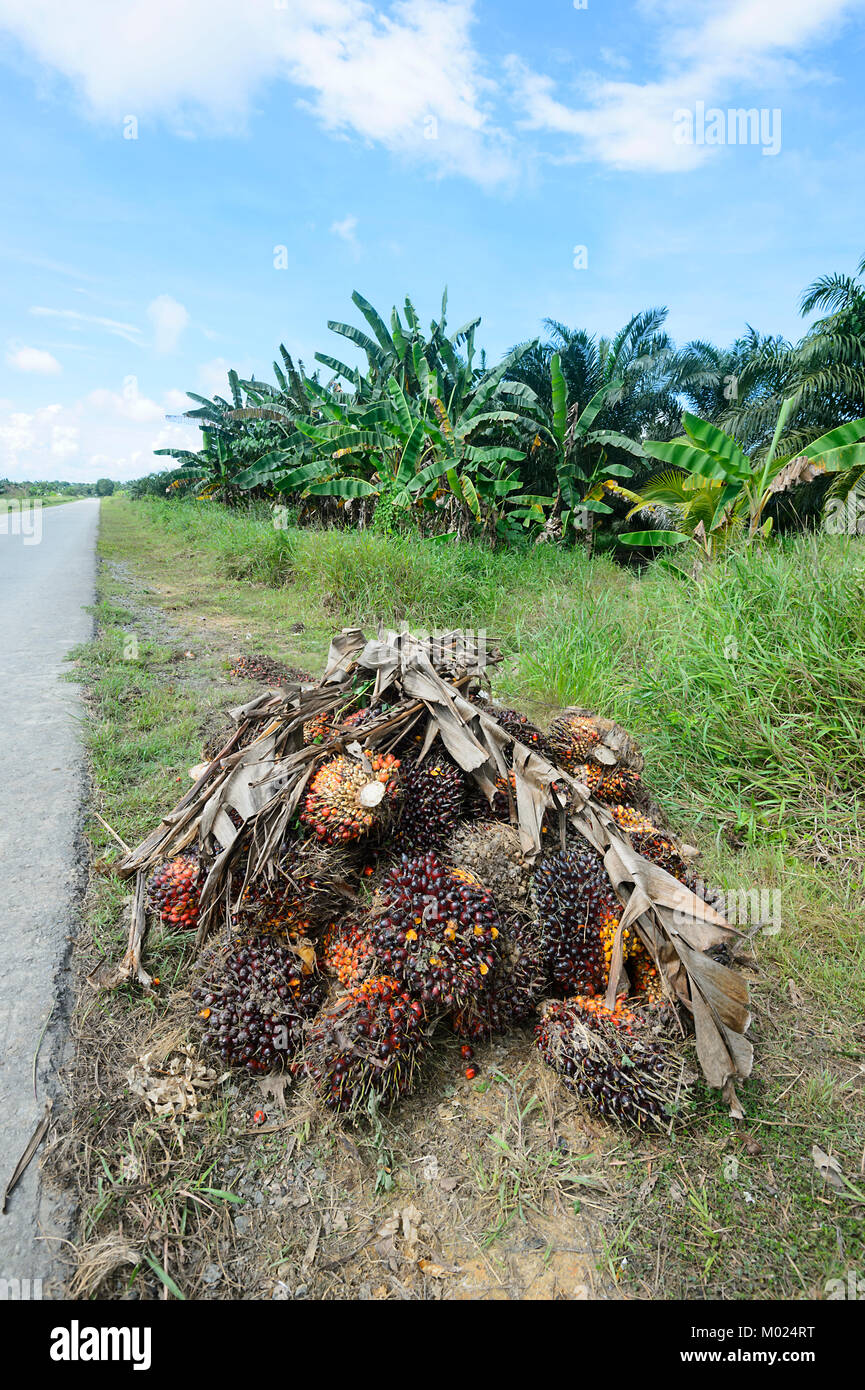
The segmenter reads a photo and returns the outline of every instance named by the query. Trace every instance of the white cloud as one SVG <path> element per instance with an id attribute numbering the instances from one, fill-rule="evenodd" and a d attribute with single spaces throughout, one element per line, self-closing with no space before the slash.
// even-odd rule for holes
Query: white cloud
<path id="1" fill-rule="evenodd" d="M 217 395 L 228 399 L 228 391 L 227 374 L 232 365 L 228 360 L 222 357 L 218 357 L 200 365 L 197 371 L 197 383 L 198 393 L 211 398 Z M 195 403 L 185 398 L 185 408 L 193 408 Z M 244 376 L 243 372 L 239 372 L 240 377 Z"/>
<path id="2" fill-rule="evenodd" d="M 380 144 L 443 172 L 459 172 L 489 185 L 510 175 L 511 163 L 507 142 L 491 123 L 489 101 L 494 89 L 473 46 L 474 0 L 395 0 L 388 5 L 359 0 L 249 0 L 243 5 L 227 0 L 124 0 L 79 0 L 76 5 L 58 6 L 55 0 L 0 0 L 0 19 L 31 55 L 72 82 L 93 118 L 115 124 L 120 139 L 124 117 L 136 116 L 141 140 L 146 138 L 148 121 L 167 120 L 182 134 L 242 129 L 261 88 L 279 78 L 300 88 L 303 104 L 327 130 Z"/>
<path id="3" fill-rule="evenodd" d="M 331 232 L 346 241 L 351 242 L 356 242 L 355 233 L 358 223 L 357 217 L 353 215 L 349 215 L 341 221 L 334 221 L 331 226 Z"/>
<path id="4" fill-rule="evenodd" d="M 7 402 L 0 402 L 0 476 L 35 479 L 63 477 L 71 481 L 92 481 L 106 475 L 120 480 L 171 466 L 171 459 L 154 457 L 153 450 L 163 447 L 199 448 L 201 435 L 192 423 L 166 422 L 165 415 L 175 407 L 177 392 L 167 392 L 161 403 L 142 395 L 135 377 L 126 377 L 119 389 L 98 388 L 69 406 L 52 403 L 30 412 L 13 411 Z"/>
<path id="5" fill-rule="evenodd" d="M 80 311 L 42 306 L 32 306 L 29 311 L 33 316 L 54 318 L 67 322 L 73 331 L 80 331 L 79 325 L 92 325 L 103 328 L 111 335 L 120 337 L 136 345 L 141 345 L 141 331 L 137 326 L 102 316 L 87 314 Z"/>
<path id="6" fill-rule="evenodd" d="M 6 354 L 6 363 L 15 370 L 43 375 L 58 375 L 62 370 L 61 365 L 55 357 L 49 352 L 38 348 L 23 346 L 19 348 L 10 348 Z"/>
<path id="7" fill-rule="evenodd" d="M 154 328 L 154 345 L 159 353 L 170 353 L 176 350 L 181 336 L 189 321 L 189 314 L 185 307 L 170 295 L 161 294 L 147 306 L 147 315 Z"/>
<path id="8" fill-rule="evenodd" d="M 356 256 L 360 254 L 360 247 L 356 235 L 358 220 L 356 216 L 349 214 L 344 219 L 335 221 L 331 224 L 330 232 L 346 243 L 354 252 Z"/>
<path id="9" fill-rule="evenodd" d="M 780 12 L 777 0 L 715 0 L 698 7 L 681 0 L 643 6 L 657 27 L 659 50 L 666 56 L 659 78 L 642 83 L 585 78 L 583 105 L 568 105 L 556 98 L 552 79 L 529 69 L 519 58 L 511 57 L 507 64 L 516 97 L 524 107 L 526 128 L 574 137 L 578 143 L 573 157 L 595 159 L 619 168 L 673 171 L 691 168 L 712 154 L 714 146 L 677 144 L 673 137 L 673 117 L 676 110 L 693 109 L 697 101 L 737 106 L 731 94 L 746 85 L 751 95 L 747 105 L 773 105 L 763 93 L 782 83 L 807 81 L 810 74 L 796 63 L 793 54 L 821 40 L 854 9 L 862 9 L 863 0 L 787 0 Z"/>

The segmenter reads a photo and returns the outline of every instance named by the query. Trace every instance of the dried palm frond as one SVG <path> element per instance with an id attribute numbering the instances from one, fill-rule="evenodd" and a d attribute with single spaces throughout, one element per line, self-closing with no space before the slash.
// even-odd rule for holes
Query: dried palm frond
<path id="1" fill-rule="evenodd" d="M 202 887 L 198 937 L 199 946 L 220 920 L 227 922 L 248 882 L 274 876 L 286 840 L 291 838 L 306 786 L 322 762 L 339 754 L 354 759 L 373 780 L 371 757 L 388 753 L 409 736 L 420 743 L 418 759 L 423 762 L 436 740 L 490 801 L 501 778 L 511 787 L 510 818 L 518 834 L 521 853 L 529 864 L 541 853 L 543 823 L 556 828 L 563 847 L 568 831 L 580 834 L 600 855 L 623 907 L 613 944 L 608 1002 L 614 1004 L 622 968 L 622 933 L 636 932 L 658 968 L 670 999 L 677 1001 L 693 1020 L 699 1060 L 709 1084 L 725 1088 L 734 1110 L 738 1108 L 732 1081 L 750 1074 L 752 1050 L 744 1035 L 749 1023 L 747 986 L 738 973 L 705 954 L 714 946 L 732 946 L 738 935 L 718 912 L 672 876 L 640 856 L 604 804 L 591 796 L 588 786 L 523 742 L 468 696 L 501 658 L 465 633 L 436 634 L 434 641 L 382 629 L 373 640 L 351 627 L 333 638 L 323 678 L 314 686 L 288 686 L 278 693 L 264 694 L 233 713 L 239 731 L 155 831 L 127 857 L 119 870 L 124 877 L 145 872 L 158 862 L 196 843 L 207 873 Z M 643 761 L 631 739 L 616 725 L 575 709 L 566 713 L 594 718 L 599 737 L 591 752 L 598 765 L 641 771 Z M 370 706 L 387 695 L 388 707 L 359 726 L 340 722 L 339 712 L 356 707 L 361 694 Z M 329 739 L 303 747 L 303 723 L 326 711 L 335 714 Z M 241 747 L 252 723 L 259 732 Z"/>

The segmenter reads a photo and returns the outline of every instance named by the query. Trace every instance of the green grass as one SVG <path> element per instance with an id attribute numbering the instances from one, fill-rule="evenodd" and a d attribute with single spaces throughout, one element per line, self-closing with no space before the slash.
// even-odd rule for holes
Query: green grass
<path id="1" fill-rule="evenodd" d="M 494 690 L 540 717 L 560 703 L 585 704 L 622 721 L 647 753 L 647 777 L 677 827 L 702 850 L 704 877 L 724 888 L 781 890 L 780 931 L 752 931 L 755 1074 L 741 1089 L 747 1120 L 735 1126 L 718 1097 L 709 1093 L 672 1139 L 624 1138 L 610 1179 L 621 1184 L 621 1221 L 610 1229 L 603 1269 L 631 1292 L 658 1297 L 776 1298 L 820 1294 L 827 1280 L 863 1266 L 862 1203 L 828 1191 L 810 1161 L 812 1143 L 836 1155 L 851 1183 L 862 1185 L 862 1016 L 865 1003 L 861 797 L 865 759 L 860 713 L 865 695 L 865 547 L 854 538 L 793 540 L 727 558 L 696 585 L 656 564 L 640 577 L 606 560 L 548 546 L 517 552 L 348 532 L 275 531 L 267 516 L 229 512 L 217 506 L 114 500 L 103 505 L 100 552 L 146 582 L 183 633 L 225 631 L 226 640 L 317 670 L 335 627 L 357 623 L 370 630 L 378 618 L 419 627 L 484 626 L 506 653 Z M 170 651 L 144 639 L 137 664 L 122 660 L 124 634 L 136 624 L 124 610 L 125 581 L 104 578 L 100 636 L 84 658 L 94 700 L 92 743 L 98 809 L 131 844 L 143 835 L 186 787 L 186 768 L 201 756 L 200 728 L 218 698 L 211 686 L 218 659 L 172 664 Z M 511 1159 L 498 1147 L 481 1158 L 489 1197 L 488 1234 L 511 1220 L 516 1180 Z M 100 878 L 93 909 L 97 936 L 108 949 L 126 887 Z M 156 964 L 167 979 L 181 971 L 182 953 L 165 941 Z M 92 835 L 100 853 L 113 854 L 108 834 L 95 825 Z M 649 1172 L 658 1182 L 640 1203 L 636 1196 Z"/>
<path id="2" fill-rule="evenodd" d="M 0 497 L 0 513 L 4 513 L 10 510 L 18 510 L 31 507 L 36 501 L 44 507 L 62 505 L 83 499 L 59 495 L 40 498 L 18 498 Z"/>

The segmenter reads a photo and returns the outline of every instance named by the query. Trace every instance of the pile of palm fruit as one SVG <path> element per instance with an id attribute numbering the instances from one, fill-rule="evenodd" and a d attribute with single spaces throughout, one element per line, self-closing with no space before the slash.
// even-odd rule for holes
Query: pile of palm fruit
<path id="1" fill-rule="evenodd" d="M 668 1124 L 681 1088 L 681 1037 L 693 1034 L 703 1074 L 738 1109 L 733 1083 L 751 1069 L 746 986 L 729 963 L 737 934 L 697 892 L 688 852 L 663 825 L 642 781 L 642 758 L 624 730 L 584 710 L 564 710 L 544 730 L 491 698 L 488 674 L 500 658 L 461 633 L 436 634 L 436 641 L 383 631 L 373 640 L 352 628 L 335 637 L 321 681 L 289 683 L 232 712 L 234 729 L 178 805 L 120 868 L 167 925 L 196 932 L 196 966 L 191 992 L 203 1045 L 253 1074 L 280 1068 L 306 1080 L 326 1108 L 353 1116 L 372 1102 L 389 1104 L 417 1088 L 435 1043 L 451 1032 L 470 1045 L 518 1027 L 534 1027 L 540 1057 L 602 1117 L 639 1124 Z"/>

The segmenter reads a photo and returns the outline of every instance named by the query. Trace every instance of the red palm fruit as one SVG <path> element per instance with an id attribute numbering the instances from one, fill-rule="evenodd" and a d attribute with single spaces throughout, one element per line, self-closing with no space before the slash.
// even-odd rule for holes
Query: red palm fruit
<path id="1" fill-rule="evenodd" d="M 544 857 L 535 871 L 534 889 L 547 969 L 551 980 L 565 992 L 591 995 L 603 992 L 608 981 L 602 930 L 621 915 L 621 904 L 612 886 L 600 855 L 581 840 L 564 850 Z"/>
<path id="2" fill-rule="evenodd" d="M 372 1094 L 387 1106 L 412 1091 L 421 1062 L 430 1045 L 424 1009 L 403 988 L 395 978 L 376 975 L 327 1005 L 319 1014 L 310 1028 L 305 1053 L 305 1068 L 326 1107 L 347 1113 L 361 1109 Z"/>
<path id="3" fill-rule="evenodd" d="M 187 852 L 167 861 L 153 874 L 148 885 L 149 900 L 152 907 L 157 911 L 164 925 L 192 930 L 198 927 L 202 874 L 197 853 Z"/>
<path id="4" fill-rule="evenodd" d="M 384 818 L 393 808 L 398 789 L 399 760 L 390 754 L 373 756 L 368 760 L 372 770 L 367 772 L 360 760 L 340 754 L 323 764 L 312 778 L 300 818 L 302 822 L 310 827 L 319 839 L 331 844 L 341 843 L 358 838 L 383 822 Z"/>
<path id="5" fill-rule="evenodd" d="M 324 968 L 335 975 L 345 988 L 351 988 L 360 984 L 371 969 L 374 958 L 374 949 L 370 933 L 354 919 L 347 918 L 330 924 L 324 937 L 321 961 Z"/>
<path id="6" fill-rule="evenodd" d="M 608 767 L 595 763 L 587 763 L 568 769 L 576 779 L 587 784 L 589 789 L 596 798 L 607 803 L 618 804 L 640 794 L 641 788 L 641 778 L 639 773 L 622 765 Z"/>
<path id="7" fill-rule="evenodd" d="M 382 913 L 370 921 L 377 959 L 432 1011 L 460 1008 L 486 987 L 497 958 L 497 939 L 500 933 L 499 915 L 491 895 L 475 883 L 463 881 L 441 863 L 432 851 L 423 856 L 406 857 L 386 875 L 381 889 Z"/>
<path id="8" fill-rule="evenodd" d="M 191 993 L 204 1023 L 204 1041 L 217 1050 L 228 1065 L 243 1066 L 253 1074 L 281 1069 L 302 1046 L 305 1023 L 315 1015 L 325 995 L 325 985 L 319 973 L 305 974 L 295 953 L 268 938 L 260 938 L 248 944 L 232 947 L 215 961 L 202 984 Z"/>
<path id="9" fill-rule="evenodd" d="M 600 735 L 591 717 L 564 714 L 552 720 L 547 737 L 549 747 L 554 761 L 566 771 L 574 774 L 578 766 L 584 764 L 592 750 L 600 741 Z"/>
<path id="10" fill-rule="evenodd" d="M 548 1003 L 536 1032 L 536 1041 L 544 1061 L 562 1075 L 566 1083 L 593 1106 L 603 1118 L 632 1122 L 639 1126 L 651 1123 L 662 1125 L 667 1122 L 675 1092 L 668 1048 L 653 1035 L 643 1020 L 619 1002 L 611 1012 L 599 999 L 578 997 Z"/>

